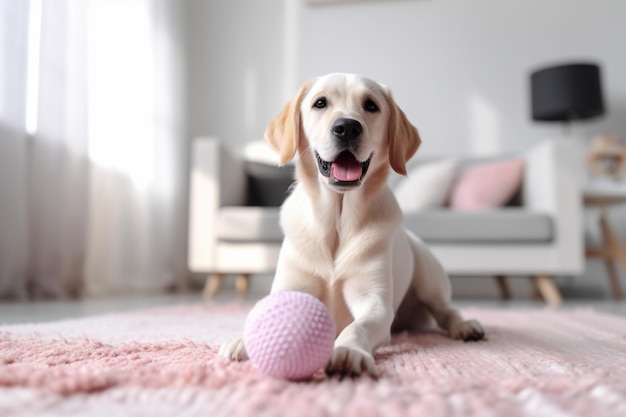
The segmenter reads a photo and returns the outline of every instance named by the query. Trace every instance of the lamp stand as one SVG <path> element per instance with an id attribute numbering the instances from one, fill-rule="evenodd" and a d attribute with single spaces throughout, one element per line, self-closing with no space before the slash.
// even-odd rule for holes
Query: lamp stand
<path id="1" fill-rule="evenodd" d="M 568 120 L 564 120 L 561 125 L 562 135 L 563 137 L 568 138 L 572 137 L 573 130 L 572 121 Z"/>

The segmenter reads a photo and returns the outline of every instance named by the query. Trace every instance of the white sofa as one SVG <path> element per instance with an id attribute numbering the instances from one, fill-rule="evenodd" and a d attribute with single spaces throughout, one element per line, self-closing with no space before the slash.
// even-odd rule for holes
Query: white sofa
<path id="1" fill-rule="evenodd" d="M 575 144 L 566 141 L 548 140 L 524 153 L 525 165 L 522 188 L 522 205 L 483 212 L 459 212 L 445 208 L 423 212 L 405 213 L 405 225 L 427 242 L 450 275 L 477 276 L 493 275 L 497 277 L 503 296 L 509 296 L 505 277 L 509 275 L 527 275 L 533 277 L 537 292 L 551 304 L 557 304 L 562 300 L 552 277 L 559 275 L 578 275 L 583 271 L 584 260 L 582 220 L 582 204 L 577 179 Z M 236 158 L 216 139 L 200 138 L 193 142 L 189 236 L 189 267 L 191 271 L 208 274 L 205 294 L 210 297 L 215 294 L 227 274 L 237 274 L 236 286 L 239 293 L 245 294 L 251 274 L 266 274 L 274 271 L 283 234 L 278 224 L 279 207 L 246 207 L 246 175 L 244 161 Z"/>

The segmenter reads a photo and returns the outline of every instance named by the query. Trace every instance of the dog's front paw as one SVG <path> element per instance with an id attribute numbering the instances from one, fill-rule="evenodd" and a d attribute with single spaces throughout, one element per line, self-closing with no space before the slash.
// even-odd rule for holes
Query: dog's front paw
<path id="1" fill-rule="evenodd" d="M 231 341 L 220 346 L 219 355 L 227 359 L 235 361 L 244 361 L 248 359 L 248 356 L 242 339 L 238 338 Z"/>
<path id="2" fill-rule="evenodd" d="M 465 341 L 477 341 L 483 339 L 484 335 L 484 331 L 481 324 L 477 320 L 473 320 L 462 321 L 453 326 L 450 332 L 450 336 L 455 339 L 461 339 Z"/>
<path id="3" fill-rule="evenodd" d="M 338 374 L 344 376 L 358 376 L 364 373 L 366 373 L 375 378 L 377 377 L 374 358 L 370 353 L 362 349 L 353 347 L 335 346 L 331 359 L 326 368 L 326 373 L 329 375 Z"/>

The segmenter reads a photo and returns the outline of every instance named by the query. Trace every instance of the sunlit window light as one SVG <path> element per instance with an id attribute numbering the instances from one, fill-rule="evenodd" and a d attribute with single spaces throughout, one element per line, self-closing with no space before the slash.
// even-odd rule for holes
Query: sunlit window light
<path id="1" fill-rule="evenodd" d="M 34 135 L 37 130 L 38 120 L 38 105 L 40 62 L 41 23 L 41 16 L 42 0 L 30 0 L 29 18 L 28 41 L 27 84 L 25 127 L 26 131 L 29 135 Z"/>
<path id="2" fill-rule="evenodd" d="M 154 34 L 150 19 L 150 2 L 146 0 L 126 0 L 122 2 L 112 2 L 108 0 L 91 0 L 89 9 L 88 96 L 89 120 L 89 158 L 99 166 L 121 173 L 125 177 L 131 179 L 135 185 L 144 188 L 150 184 L 154 176 L 155 99 L 154 50 Z"/>

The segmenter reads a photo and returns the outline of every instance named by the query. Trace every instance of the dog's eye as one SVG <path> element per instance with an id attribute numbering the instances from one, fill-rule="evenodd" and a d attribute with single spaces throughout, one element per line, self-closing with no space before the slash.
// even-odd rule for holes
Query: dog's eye
<path id="1" fill-rule="evenodd" d="M 366 100 L 364 104 L 364 108 L 366 111 L 374 113 L 379 111 L 379 109 L 375 102 L 369 99 L 367 100 Z"/>
<path id="2" fill-rule="evenodd" d="M 327 105 L 327 103 L 326 98 L 323 97 L 314 102 L 313 108 L 321 109 L 326 107 Z"/>

